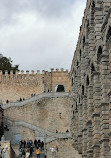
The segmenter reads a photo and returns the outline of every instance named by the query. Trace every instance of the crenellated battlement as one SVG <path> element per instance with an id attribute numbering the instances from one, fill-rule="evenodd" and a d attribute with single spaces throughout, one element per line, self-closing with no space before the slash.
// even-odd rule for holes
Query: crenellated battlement
<path id="1" fill-rule="evenodd" d="M 60 72 L 59 73 L 63 72 L 66 73 L 64 72 L 68 73 L 68 69 L 64 70 L 63 68 L 60 69 L 56 68 L 55 71 L 52 67 L 50 73 L 49 71 L 41 70 L 43 71 L 37 70 L 36 72 L 33 70 L 31 70 L 31 73 L 29 70 L 25 71 L 23 70 L 19 71 L 15 71 L 11 70 L 9 73 L 6 69 L 4 73 L 1 69 L 0 72 L 0 76 L 3 76 L 1 75 L 6 76 L 10 76 L 14 75 L 12 76 L 16 75 L 14 76 L 21 75 L 48 75 L 53 72 L 54 73 Z"/>
<path id="2" fill-rule="evenodd" d="M 44 70 L 43 69 L 41 73 L 40 70 L 37 70 L 37 72 L 33 71 L 35 70 L 28 71 L 30 70 L 24 71 L 25 70 L 17 71 L 13 71 L 13 70 L 9 72 L 6 70 L 4 71 L 6 72 L 2 72 L 0 69 L 0 76 L 5 75 L 5 76 L 10 75 L 16 75 L 14 76 L 19 75 L 35 75 L 39 74 L 40 75 L 45 74 L 46 71 Z M 48 73 L 50 73 L 49 71 Z"/>
<path id="3" fill-rule="evenodd" d="M 54 68 L 51 68 L 51 72 L 56 72 L 54 73 L 61 72 L 59 73 L 63 72 L 66 73 L 64 72 L 68 73 L 69 72 L 68 69 L 64 70 L 63 68 L 59 69 L 57 67 L 54 71 Z"/>

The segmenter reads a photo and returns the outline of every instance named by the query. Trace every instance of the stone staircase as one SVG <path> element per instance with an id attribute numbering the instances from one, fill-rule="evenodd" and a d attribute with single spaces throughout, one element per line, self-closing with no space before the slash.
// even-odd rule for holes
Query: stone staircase
<path id="1" fill-rule="evenodd" d="M 63 97 L 67 97 L 71 94 L 70 93 L 62 92 L 58 93 L 60 92 L 56 93 L 49 92 L 47 93 L 42 93 L 30 98 L 20 102 L 21 101 L 14 102 L 10 102 L 6 104 L 3 104 L 2 107 L 4 109 L 8 109 L 6 108 L 17 106 L 15 107 L 19 106 L 18 107 L 25 105 L 26 105 L 33 102 L 37 100 L 40 100 L 46 98 L 50 98 Z"/>
<path id="2" fill-rule="evenodd" d="M 52 135 L 51 136 L 46 138 L 46 143 L 49 143 L 58 139 L 62 139 L 71 138 L 71 133 L 54 133 L 56 134 Z"/>
<path id="3" fill-rule="evenodd" d="M 15 127 L 15 126 L 20 127 L 22 127 L 20 126 L 28 128 L 34 131 L 35 133 L 35 138 L 38 139 L 42 139 L 44 141 L 45 138 L 45 142 L 48 143 L 49 143 L 58 139 L 62 139 L 65 138 L 63 139 L 70 138 L 72 137 L 70 132 L 64 133 L 57 133 L 51 132 L 47 130 L 34 125 L 27 122 L 21 121 L 17 121 L 7 120 L 7 123 L 10 128 L 10 126 Z M 6 138 L 8 139 L 8 135 Z M 37 138 L 36 136 L 37 134 Z M 38 136 L 39 134 L 39 138 Z"/>

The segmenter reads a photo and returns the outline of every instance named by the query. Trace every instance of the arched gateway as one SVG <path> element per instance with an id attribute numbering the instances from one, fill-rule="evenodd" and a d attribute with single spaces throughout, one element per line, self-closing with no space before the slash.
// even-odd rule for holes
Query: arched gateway
<path id="1" fill-rule="evenodd" d="M 65 92 L 65 88 L 64 85 L 57 85 L 55 88 L 55 92 Z"/>

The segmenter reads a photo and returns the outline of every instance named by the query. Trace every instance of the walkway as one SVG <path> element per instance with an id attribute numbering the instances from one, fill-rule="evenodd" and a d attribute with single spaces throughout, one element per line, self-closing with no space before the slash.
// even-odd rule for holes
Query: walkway
<path id="1" fill-rule="evenodd" d="M 20 102 L 14 102 L 10 103 L 10 102 L 2 106 L 3 109 L 8 109 L 6 108 L 17 106 L 15 107 L 19 106 L 22 106 L 27 105 L 27 104 L 40 99 L 40 100 L 45 98 L 49 98 L 64 97 L 69 97 L 70 93 L 63 92 L 59 93 L 60 92 L 55 93 L 50 92 L 46 93 L 42 93 L 30 98 Z"/>
<path id="2" fill-rule="evenodd" d="M 35 137 L 37 140 L 40 133 L 40 137 L 44 139 L 43 140 L 45 139 L 45 142 L 48 143 L 58 139 L 72 138 L 72 136 L 70 132 L 64 133 L 57 133 L 51 132 L 47 130 L 34 125 L 23 121 L 15 121 L 7 120 L 7 124 L 9 125 L 10 128 L 10 126 L 15 127 L 15 126 L 19 128 L 20 127 L 22 126 L 30 129 L 34 131 L 35 135 Z"/>

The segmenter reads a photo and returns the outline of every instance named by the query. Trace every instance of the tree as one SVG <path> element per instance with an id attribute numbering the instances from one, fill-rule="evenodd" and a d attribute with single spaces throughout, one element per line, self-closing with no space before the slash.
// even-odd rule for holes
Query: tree
<path id="1" fill-rule="evenodd" d="M 12 65 L 13 61 L 12 62 L 11 58 L 4 57 L 1 53 L 0 56 L 0 71 L 1 69 L 4 74 L 5 70 L 9 71 L 8 72 L 9 74 L 11 70 L 13 70 L 14 74 L 16 70 L 20 70 L 18 69 L 19 65 L 13 65 L 15 66 Z"/>

